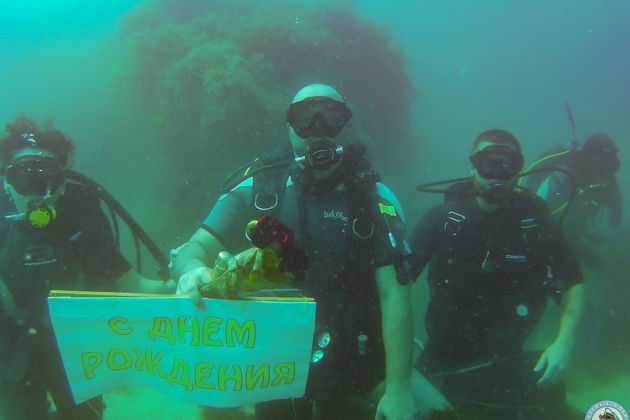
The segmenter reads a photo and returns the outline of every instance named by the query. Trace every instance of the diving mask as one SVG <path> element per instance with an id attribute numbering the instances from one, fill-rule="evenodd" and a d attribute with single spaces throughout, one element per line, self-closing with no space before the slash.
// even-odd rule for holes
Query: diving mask
<path id="1" fill-rule="evenodd" d="M 11 185 L 19 195 L 38 196 L 42 197 L 50 194 L 54 194 L 63 183 L 65 179 L 65 172 L 63 168 L 56 159 L 45 156 L 25 156 L 18 159 L 7 166 L 5 175 L 7 183 Z"/>
<path id="2" fill-rule="evenodd" d="M 311 97 L 291 104 L 286 114 L 286 120 L 300 138 L 317 137 L 323 137 L 334 138 L 338 136 L 345 125 L 352 117 L 352 113 L 345 103 L 326 97 Z"/>
<path id="3" fill-rule="evenodd" d="M 493 179 L 506 180 L 514 177 L 521 171 L 524 162 L 522 154 L 504 146 L 495 145 L 487 147 L 482 150 L 477 152 L 470 156 L 470 160 L 480 176 L 485 179 Z"/>

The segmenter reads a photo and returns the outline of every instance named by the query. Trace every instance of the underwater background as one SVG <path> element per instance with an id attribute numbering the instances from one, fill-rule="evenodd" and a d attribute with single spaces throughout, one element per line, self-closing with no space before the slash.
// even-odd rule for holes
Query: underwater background
<path id="1" fill-rule="evenodd" d="M 74 168 L 101 182 L 131 212 L 165 251 L 184 243 L 196 229 L 218 195 L 223 179 L 241 165 L 287 141 L 284 111 L 298 88 L 317 81 L 335 86 L 347 97 L 355 117 L 342 140 L 364 142 L 383 179 L 399 195 L 411 225 L 442 197 L 413 192 L 416 184 L 468 175 L 468 150 L 477 133 L 494 127 L 509 130 L 520 139 L 528 164 L 552 146 L 569 143 L 573 136 L 564 103 L 570 101 L 579 141 L 598 131 L 609 133 L 620 148 L 621 169 L 618 178 L 627 202 L 630 194 L 630 8 L 629 0 L 512 0 L 425 0 L 390 2 L 339 0 L 296 1 L 290 0 L 111 0 L 103 3 L 72 0 L 0 0 L 0 124 L 4 125 L 20 114 L 41 121 L 50 119 L 77 143 Z M 630 261 L 630 230 L 626 205 L 624 227 L 599 248 L 602 269 L 585 271 L 589 303 L 584 331 L 569 380 L 569 401 L 584 412 L 595 402 L 610 398 L 630 408 Z M 108 420 L 152 415 L 156 418 L 195 418 L 200 409 L 175 403 L 156 404 L 164 398 L 135 388 L 108 396 Z M 555 333 L 557 312 L 550 307 L 547 326 L 534 334 L 531 346 L 541 346 Z M 426 295 L 422 282 L 415 287 L 416 310 L 421 315 Z M 133 261 L 132 243 L 124 246 Z"/>

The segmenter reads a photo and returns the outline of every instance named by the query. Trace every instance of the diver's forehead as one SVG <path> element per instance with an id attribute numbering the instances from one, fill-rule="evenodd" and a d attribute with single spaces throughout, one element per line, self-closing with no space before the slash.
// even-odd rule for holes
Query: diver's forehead
<path id="1" fill-rule="evenodd" d="M 298 102 L 310 97 L 326 97 L 340 102 L 344 102 L 344 98 L 336 89 L 331 86 L 323 84 L 311 84 L 301 89 L 292 100 L 292 104 Z"/>

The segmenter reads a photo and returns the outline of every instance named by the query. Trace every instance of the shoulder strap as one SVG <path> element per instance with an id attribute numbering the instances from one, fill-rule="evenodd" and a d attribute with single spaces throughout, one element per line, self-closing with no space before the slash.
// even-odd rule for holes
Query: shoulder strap
<path id="1" fill-rule="evenodd" d="M 365 149 L 361 145 L 349 147 L 351 152 L 349 163 L 345 169 L 345 182 L 348 189 L 348 210 L 353 220 L 353 234 L 360 239 L 371 239 L 370 245 L 358 247 L 371 258 L 376 243 L 373 237 L 377 227 L 386 235 L 389 242 L 389 251 L 392 257 L 397 279 L 400 284 L 405 285 L 411 281 L 406 262 L 408 254 L 408 246 L 405 238 L 397 238 L 397 230 L 393 225 L 397 216 L 395 210 L 382 202 L 378 191 L 377 184 L 380 180 L 378 173 L 372 169 L 369 161 L 364 157 Z M 363 236 L 360 231 L 364 231 Z"/>
<path id="2" fill-rule="evenodd" d="M 252 196 L 251 200 L 252 206 L 257 210 L 269 214 L 277 210 L 282 202 L 286 188 L 286 184 L 289 177 L 291 165 L 293 161 L 290 145 L 285 145 L 270 153 L 262 156 L 240 167 L 225 180 L 221 190 L 223 194 L 228 193 L 238 185 L 250 178 L 252 179 Z"/>
<path id="3" fill-rule="evenodd" d="M 226 178 L 221 188 L 221 193 L 224 194 L 229 192 L 241 183 L 248 179 L 253 177 L 260 172 L 281 167 L 288 167 L 293 161 L 292 150 L 290 144 L 288 143 L 241 166 Z"/>
<path id="4" fill-rule="evenodd" d="M 349 145 L 344 148 L 344 156 L 341 169 L 344 184 L 348 192 L 347 197 L 347 208 L 350 216 L 353 220 L 352 230 L 355 236 L 360 239 L 366 239 L 371 238 L 374 232 L 375 225 L 378 221 L 378 195 L 376 187 L 376 183 L 380 181 L 380 177 L 376 171 L 372 170 L 370 162 L 364 157 L 365 149 L 363 145 Z"/>
<path id="5" fill-rule="evenodd" d="M 281 165 L 260 171 L 252 176 L 253 185 L 252 186 L 252 204 L 255 209 L 266 214 L 276 214 L 279 210 L 279 206 L 283 201 L 286 191 L 286 187 L 290 172 L 290 165 Z"/>
<path id="6" fill-rule="evenodd" d="M 442 229 L 448 238 L 449 237 L 454 238 L 460 233 L 467 218 L 464 213 L 464 212 L 458 209 L 458 211 L 452 210 L 448 211 L 446 219 Z"/>

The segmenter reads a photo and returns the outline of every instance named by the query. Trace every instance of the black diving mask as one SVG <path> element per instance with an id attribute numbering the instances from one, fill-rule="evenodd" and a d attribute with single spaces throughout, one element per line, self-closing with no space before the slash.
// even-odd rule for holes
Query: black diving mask
<path id="1" fill-rule="evenodd" d="M 504 146 L 489 146 L 482 150 L 477 152 L 470 156 L 470 160 L 481 177 L 485 179 L 494 179 L 505 180 L 513 178 L 520 172 L 523 167 L 524 162 L 522 154 Z"/>
<path id="2" fill-rule="evenodd" d="M 334 138 L 338 136 L 345 125 L 352 117 L 352 113 L 345 103 L 326 97 L 311 97 L 291 104 L 286 114 L 286 120 L 300 138 L 317 137 L 323 137 Z"/>
<path id="3" fill-rule="evenodd" d="M 25 156 L 16 160 L 7 166 L 5 174 L 6 180 L 15 190 L 19 194 L 33 196 L 45 196 L 49 194 L 54 194 L 63 183 L 65 179 L 65 173 L 64 169 L 57 160 L 51 157 L 43 156 Z"/>

